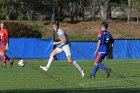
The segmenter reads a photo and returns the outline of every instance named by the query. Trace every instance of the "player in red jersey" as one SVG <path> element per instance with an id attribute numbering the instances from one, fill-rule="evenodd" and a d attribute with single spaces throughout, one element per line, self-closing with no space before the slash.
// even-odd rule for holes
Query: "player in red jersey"
<path id="1" fill-rule="evenodd" d="M 0 47 L 0 56 L 3 56 L 1 57 L 2 59 L 2 67 L 6 67 L 6 60 L 8 60 L 11 65 L 12 68 L 13 64 L 13 60 L 12 60 L 5 54 L 8 49 L 8 41 L 9 43 L 8 33 L 7 29 L 4 27 L 4 23 L 1 22 L 0 25 L 0 42 L 1 40 L 0 44 L 1 42 Z"/>

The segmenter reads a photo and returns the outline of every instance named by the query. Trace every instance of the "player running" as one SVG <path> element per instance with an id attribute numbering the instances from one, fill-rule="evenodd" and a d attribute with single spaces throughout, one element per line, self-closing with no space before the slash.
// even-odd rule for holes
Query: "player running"
<path id="1" fill-rule="evenodd" d="M 6 60 L 8 60 L 11 65 L 12 68 L 13 65 L 13 60 L 12 60 L 5 54 L 8 49 L 8 41 L 9 43 L 8 33 L 7 29 L 4 27 L 4 23 L 0 23 L 0 38 L 1 42 L 0 47 L 0 56 L 2 56 L 2 67 L 6 67 Z"/>
<path id="2" fill-rule="evenodd" d="M 107 75 L 107 79 L 110 75 L 111 69 L 106 67 L 101 63 L 104 58 L 108 56 L 110 48 L 112 48 L 114 44 L 113 45 L 114 41 L 112 35 L 107 31 L 108 25 L 106 22 L 102 22 L 100 27 L 101 29 L 101 30 L 98 34 L 98 43 L 95 53 L 94 51 L 94 55 L 96 55 L 96 58 L 94 64 L 95 66 L 93 72 L 91 76 L 93 78 L 95 78 L 96 74 L 96 73 L 98 70 L 100 68 L 105 71 L 106 71 Z"/>
<path id="3" fill-rule="evenodd" d="M 41 69 L 47 72 L 54 59 L 54 56 L 64 51 L 68 60 L 68 62 L 72 63 L 80 72 L 83 78 L 84 76 L 84 72 L 81 66 L 74 60 L 72 58 L 70 50 L 70 46 L 68 36 L 65 32 L 63 32 L 65 31 L 60 28 L 59 27 L 59 22 L 53 22 L 53 29 L 57 34 L 60 40 L 59 42 L 54 42 L 51 44 L 55 45 L 59 44 L 59 46 L 55 49 L 53 50 L 48 61 L 48 62 L 47 66 L 43 67 L 44 66 L 40 66 Z"/>

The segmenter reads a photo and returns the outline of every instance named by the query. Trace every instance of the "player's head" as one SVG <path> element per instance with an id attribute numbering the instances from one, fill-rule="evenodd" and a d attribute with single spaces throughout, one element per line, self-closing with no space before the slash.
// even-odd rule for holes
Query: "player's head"
<path id="1" fill-rule="evenodd" d="M 108 27 L 108 23 L 106 22 L 102 22 L 100 26 L 101 29 L 107 29 Z"/>
<path id="2" fill-rule="evenodd" d="M 0 27 L 1 29 L 4 28 L 4 23 L 2 22 L 0 22 Z"/>
<path id="3" fill-rule="evenodd" d="M 59 29 L 59 23 L 60 22 L 56 21 L 54 22 L 53 23 L 53 30 L 56 31 Z"/>

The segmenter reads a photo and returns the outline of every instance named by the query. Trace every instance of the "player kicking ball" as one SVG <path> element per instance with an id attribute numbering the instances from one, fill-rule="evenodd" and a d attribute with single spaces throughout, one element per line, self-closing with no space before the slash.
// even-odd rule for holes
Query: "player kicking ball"
<path id="1" fill-rule="evenodd" d="M 97 72 L 99 68 L 105 71 L 106 71 L 107 75 L 107 79 L 110 75 L 111 69 L 106 67 L 101 63 L 104 58 L 108 56 L 110 49 L 111 47 L 112 49 L 114 41 L 112 35 L 107 31 L 108 25 L 106 22 L 102 22 L 100 27 L 101 29 L 101 30 L 98 34 L 98 43 L 95 53 L 94 51 L 94 55 L 96 55 L 96 58 L 94 64 L 94 66 L 95 64 L 94 69 L 91 76 L 93 78 L 95 78 Z"/>
<path id="2" fill-rule="evenodd" d="M 14 61 L 12 60 L 5 54 L 8 49 L 9 38 L 8 37 L 8 30 L 4 27 L 4 23 L 2 21 L 0 24 L 0 38 L 1 42 L 0 47 L 0 56 L 3 56 L 1 57 L 2 59 L 2 67 L 4 67 L 5 69 L 6 65 L 6 60 L 8 60 L 12 68 L 13 64 Z"/>
<path id="3" fill-rule="evenodd" d="M 53 22 L 53 32 L 54 30 L 57 34 L 60 40 L 59 42 L 54 42 L 51 44 L 55 45 L 59 44 L 59 46 L 55 49 L 53 50 L 48 61 L 48 62 L 47 66 L 40 66 L 40 67 L 42 70 L 47 72 L 54 59 L 54 56 L 64 51 L 68 60 L 68 62 L 72 63 L 80 72 L 83 78 L 85 73 L 84 72 L 84 71 L 80 65 L 74 60 L 72 58 L 70 50 L 70 46 L 68 36 L 65 32 L 63 32 L 65 31 L 60 28 L 59 27 L 59 22 Z"/>

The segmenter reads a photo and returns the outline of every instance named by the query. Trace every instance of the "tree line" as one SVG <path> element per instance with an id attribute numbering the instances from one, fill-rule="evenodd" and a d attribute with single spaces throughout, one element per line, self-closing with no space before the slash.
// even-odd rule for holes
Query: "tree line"
<path id="1" fill-rule="evenodd" d="M 71 22 L 74 22 L 78 20 L 78 19 L 87 20 L 94 20 L 99 19 L 104 21 L 108 21 L 112 19 L 112 7 L 120 7 L 124 8 L 126 16 L 125 16 L 128 22 L 128 24 L 131 19 L 132 15 L 135 15 L 137 22 L 139 22 L 140 10 L 140 0 L 0 0 L 0 19 L 13 20 L 54 20 L 52 21 L 57 20 L 61 21 L 65 18 L 69 18 Z"/>

